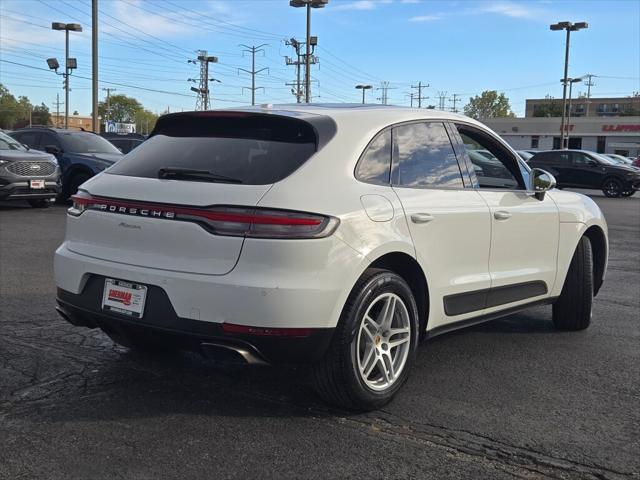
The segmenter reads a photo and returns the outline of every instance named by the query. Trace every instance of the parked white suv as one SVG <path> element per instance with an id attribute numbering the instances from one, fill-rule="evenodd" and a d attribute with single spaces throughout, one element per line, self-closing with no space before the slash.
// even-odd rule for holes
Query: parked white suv
<path id="1" fill-rule="evenodd" d="M 68 212 L 67 237 L 55 254 L 58 312 L 72 324 L 103 329 L 115 342 L 134 348 L 178 347 L 251 363 L 312 362 L 318 393 L 329 402 L 353 409 L 375 409 L 390 400 L 408 376 L 420 339 L 506 315 L 533 305 L 553 304 L 553 321 L 560 330 L 580 330 L 590 324 L 592 300 L 603 282 L 608 257 L 607 227 L 601 211 L 587 196 L 552 189 L 554 178 L 543 170 L 530 170 L 507 144 L 483 125 L 463 116 L 436 111 L 377 106 L 287 105 L 233 110 L 177 113 L 161 117 L 149 139 L 116 164 L 83 184 Z"/>

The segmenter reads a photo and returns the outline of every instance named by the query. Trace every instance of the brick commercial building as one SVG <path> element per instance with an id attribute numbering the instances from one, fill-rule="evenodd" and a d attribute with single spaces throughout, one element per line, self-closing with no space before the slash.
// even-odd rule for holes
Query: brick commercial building
<path id="1" fill-rule="evenodd" d="M 587 99 L 586 97 L 578 98 L 573 98 L 571 104 L 571 117 L 601 117 L 624 116 L 640 116 L 640 95 L 637 94 L 627 97 L 593 98 Z M 550 111 L 549 107 L 552 106 L 556 108 L 552 110 L 555 114 L 550 116 L 560 116 L 562 111 L 562 99 L 552 98 L 545 98 L 541 99 L 526 99 L 525 117 L 547 117 Z"/>

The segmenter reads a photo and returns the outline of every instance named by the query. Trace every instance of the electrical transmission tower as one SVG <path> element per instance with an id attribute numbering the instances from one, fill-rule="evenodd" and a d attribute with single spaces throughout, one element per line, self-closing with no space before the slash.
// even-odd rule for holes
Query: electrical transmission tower
<path id="1" fill-rule="evenodd" d="M 242 87 L 243 91 L 247 89 L 251 91 L 252 99 L 252 105 L 255 105 L 255 90 L 262 88 L 264 93 L 264 87 L 255 87 L 255 75 L 265 70 L 270 70 L 266 67 L 256 71 L 255 68 L 255 54 L 258 52 L 262 52 L 264 55 L 264 49 L 261 47 L 267 46 L 267 44 L 262 44 L 258 46 L 249 46 L 242 44 L 238 46 L 244 47 L 243 56 L 245 52 L 251 53 L 252 57 L 252 66 L 251 70 L 247 70 L 242 68 L 238 68 L 238 73 L 241 71 L 245 72 L 251 75 L 252 81 L 252 87 Z"/>
<path id="2" fill-rule="evenodd" d="M 305 86 L 306 82 L 301 80 L 301 66 L 306 66 L 306 53 L 303 52 L 303 46 L 306 46 L 306 42 L 301 42 L 293 38 L 286 41 L 285 44 L 294 48 L 296 55 L 295 59 L 287 56 L 285 60 L 286 65 L 294 65 L 296 68 L 296 81 L 287 83 L 285 84 L 292 87 L 291 92 L 296 98 L 297 103 L 301 103 L 307 96 Z M 309 64 L 313 65 L 318 63 L 318 57 L 311 53 L 309 59 Z M 311 36 L 310 39 L 310 43 L 313 48 L 312 52 L 314 51 L 317 44 L 317 37 Z M 309 99 L 311 99 L 311 95 L 309 91 Z M 309 79 L 309 86 L 311 82 Z"/>
<path id="3" fill-rule="evenodd" d="M 389 82 L 385 81 L 380 83 L 380 87 L 375 89 L 378 90 L 382 90 L 382 94 L 381 94 L 379 99 L 383 106 L 384 105 L 388 105 L 389 103 L 389 90 L 392 90 L 397 87 L 393 87 L 389 86 Z"/>
<path id="4" fill-rule="evenodd" d="M 417 100 L 418 104 L 418 108 L 421 108 L 422 104 L 422 100 L 430 98 L 428 97 L 423 97 L 422 94 L 422 89 L 427 88 L 431 85 L 427 84 L 422 84 L 422 82 L 418 82 L 418 85 L 412 85 L 411 88 L 413 89 L 417 89 L 417 94 L 415 97 Z"/>
<path id="5" fill-rule="evenodd" d="M 442 111 L 445 109 L 445 102 L 447 99 L 447 92 L 445 91 L 439 91 L 438 94 L 438 98 L 439 102 L 438 105 L 438 109 Z"/>
<path id="6" fill-rule="evenodd" d="M 218 58 L 214 56 L 209 56 L 205 50 L 199 50 L 198 55 L 196 60 L 188 60 L 189 63 L 195 64 L 200 63 L 200 76 L 198 81 L 199 87 L 191 87 L 191 90 L 198 93 L 195 110 L 209 110 L 210 106 L 209 81 L 214 81 L 221 82 L 217 79 L 209 79 L 209 63 L 218 63 Z M 196 81 L 193 79 L 188 79 L 191 81 Z"/>
<path id="7" fill-rule="evenodd" d="M 449 101 L 453 104 L 451 110 L 451 112 L 456 113 L 458 113 L 457 104 L 460 99 L 460 94 L 458 94 L 454 93 Z"/>

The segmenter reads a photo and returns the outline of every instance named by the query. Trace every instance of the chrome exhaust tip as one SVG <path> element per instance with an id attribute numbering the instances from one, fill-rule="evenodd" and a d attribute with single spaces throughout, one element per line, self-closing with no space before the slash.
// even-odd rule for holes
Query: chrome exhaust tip
<path id="1" fill-rule="evenodd" d="M 206 356 L 222 363 L 240 364 L 249 365 L 270 365 L 267 361 L 263 359 L 259 353 L 249 347 L 240 346 L 214 342 L 201 343 L 200 347 Z"/>

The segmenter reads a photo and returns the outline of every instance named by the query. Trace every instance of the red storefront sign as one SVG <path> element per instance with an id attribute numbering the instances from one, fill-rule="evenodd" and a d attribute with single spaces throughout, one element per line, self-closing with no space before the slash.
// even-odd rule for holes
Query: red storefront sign
<path id="1" fill-rule="evenodd" d="M 616 125 L 602 125 L 602 132 L 640 132 L 640 124 L 620 124 Z"/>

